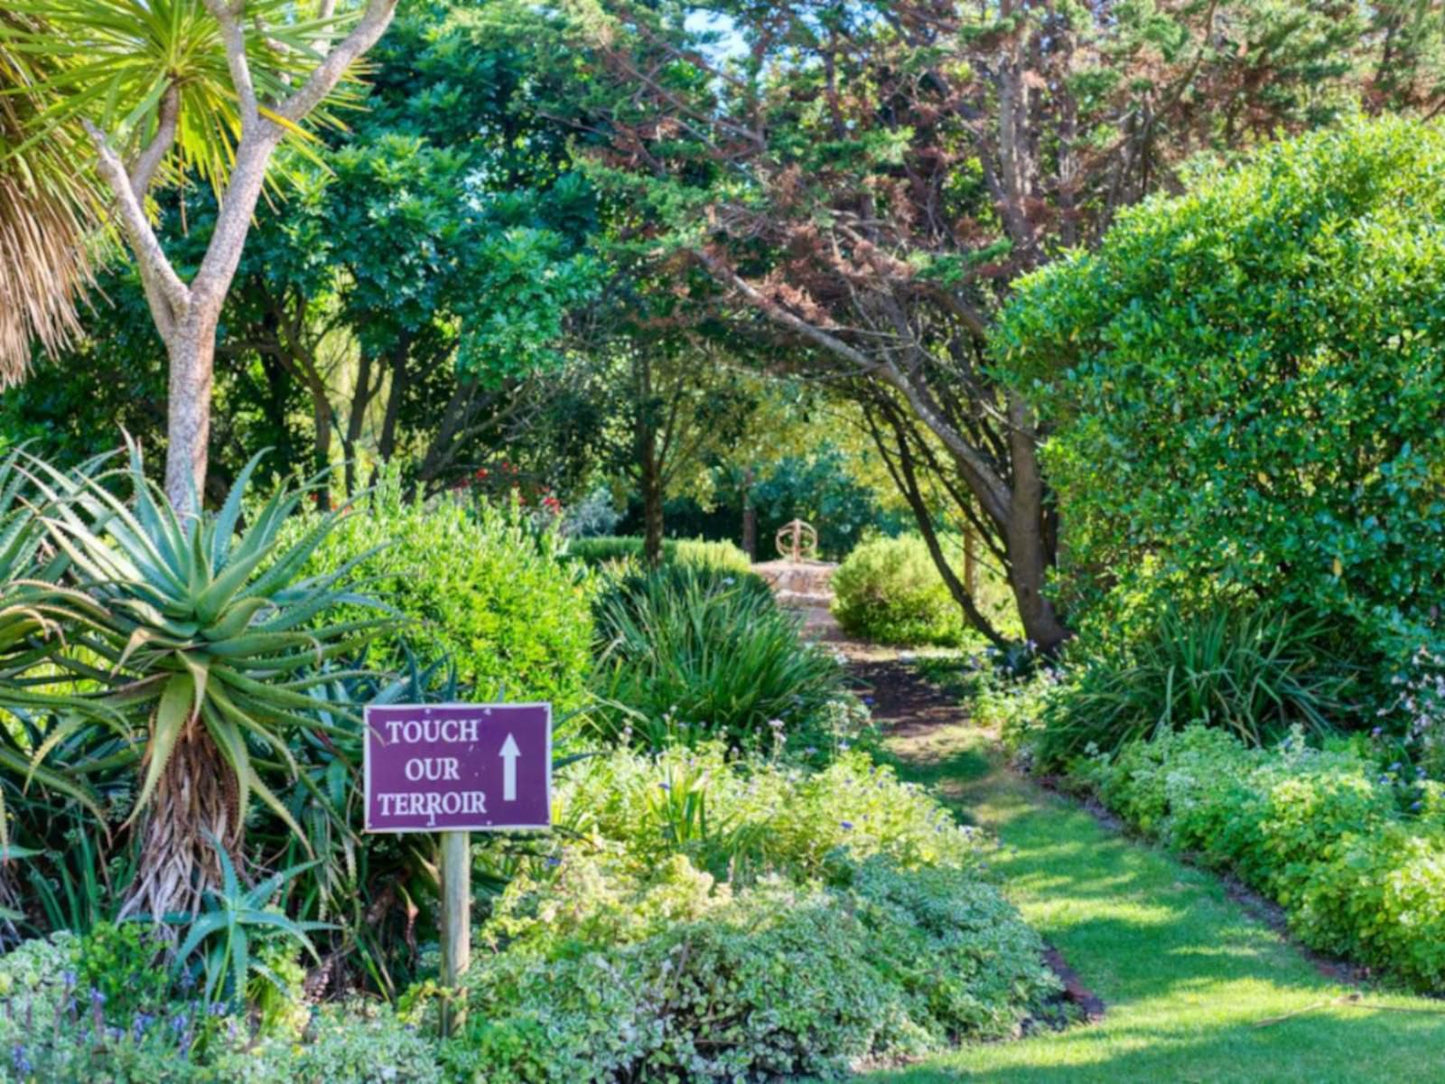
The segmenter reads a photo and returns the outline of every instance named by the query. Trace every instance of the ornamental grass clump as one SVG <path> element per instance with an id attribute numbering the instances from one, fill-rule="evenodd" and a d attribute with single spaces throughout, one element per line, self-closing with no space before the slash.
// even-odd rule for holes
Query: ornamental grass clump
<path id="1" fill-rule="evenodd" d="M 1055 766 L 1090 749 L 1110 752 L 1129 742 L 1195 723 L 1222 728 L 1252 746 L 1280 738 L 1297 724 L 1320 736 L 1348 715 L 1353 676 L 1326 652 L 1321 626 L 1264 607 L 1245 612 L 1219 608 L 1191 615 L 1168 604 L 1133 640 L 1082 645 L 1073 651 L 1074 666 L 1064 683 L 1053 688 L 1046 699 L 1035 751 L 1043 765 Z"/>
<path id="2" fill-rule="evenodd" d="M 601 739 L 659 749 L 673 743 L 717 739 L 741 751 L 770 750 L 779 742 L 796 751 L 829 747 L 837 740 L 824 724 L 832 713 L 829 706 L 847 699 L 841 664 L 831 652 L 801 639 L 796 619 L 778 607 L 766 585 L 757 580 L 667 566 L 649 574 L 624 576 L 603 593 L 596 606 L 597 663 L 592 687 L 600 702 L 590 720 Z"/>

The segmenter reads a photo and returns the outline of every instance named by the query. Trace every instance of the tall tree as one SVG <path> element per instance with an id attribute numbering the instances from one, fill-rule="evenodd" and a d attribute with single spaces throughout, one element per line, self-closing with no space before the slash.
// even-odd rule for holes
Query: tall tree
<path id="1" fill-rule="evenodd" d="M 1166 0 L 1150 5 L 1064 5 L 1053 0 L 664 3 L 617 1 L 573 20 L 567 65 L 552 72 L 558 103 L 571 99 L 580 141 L 591 149 L 595 172 L 646 226 L 636 232 L 656 259 L 689 258 L 726 291 L 725 305 L 758 336 L 771 334 L 819 373 L 850 382 L 868 408 L 905 489 L 921 490 L 925 470 L 1005 565 L 1026 634 L 1046 647 L 1068 635 L 1044 588 L 1058 539 L 1035 452 L 1039 424 L 1025 399 L 996 381 L 984 349 L 1001 301 L 1015 277 L 1070 246 L 1093 244 L 1120 208 L 1159 188 L 1174 188 L 1184 159 L 1201 151 L 1226 152 L 1285 130 L 1315 125 L 1356 107 L 1440 107 L 1439 12 L 1408 0 L 1367 5 L 1267 0 Z M 934 554 L 969 617 L 979 620 L 965 583 Z M 928 536 L 926 501 L 911 501 Z"/>

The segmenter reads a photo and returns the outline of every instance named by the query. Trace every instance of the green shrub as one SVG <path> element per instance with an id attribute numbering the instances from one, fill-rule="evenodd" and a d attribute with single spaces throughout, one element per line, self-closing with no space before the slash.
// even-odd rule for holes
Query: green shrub
<path id="1" fill-rule="evenodd" d="M 663 562 L 696 570 L 743 576 L 751 574 L 751 563 L 742 549 L 730 542 L 699 539 L 663 539 Z M 571 540 L 567 553 L 591 566 L 611 562 L 631 562 L 639 565 L 643 562 L 644 539 L 633 536 L 598 536 Z"/>
<path id="2" fill-rule="evenodd" d="M 1170 595 L 1202 602 L 1256 600 L 1340 625 L 1344 643 L 1368 656 L 1399 636 L 1413 649 L 1445 614 L 1445 509 L 1441 500 L 1445 445 L 1439 405 L 1445 384 L 1445 322 L 1438 316 L 1445 271 L 1445 128 L 1391 117 L 1353 123 L 1261 147 L 1237 169 L 1201 168 L 1184 196 L 1155 198 L 1122 212 L 1097 251 L 1062 258 L 1021 281 L 996 337 L 1007 367 L 1054 427 L 1042 454 L 1057 495 L 1069 561 L 1058 585 L 1082 622 L 1115 632 L 1128 615 Z"/>
<path id="3" fill-rule="evenodd" d="M 975 830 L 959 824 L 927 793 L 856 751 L 845 751 L 826 769 L 817 773 L 790 766 L 727 762 L 723 748 L 714 742 L 694 749 L 674 748 L 654 757 L 622 749 L 577 763 L 558 780 L 555 798 L 557 823 L 601 845 L 609 840 L 620 850 L 619 859 L 638 871 L 659 868 L 677 854 L 722 881 L 749 882 L 770 873 L 796 880 L 845 877 L 850 866 L 879 854 L 904 870 L 936 865 L 977 872 L 987 858 L 988 846 Z"/>
<path id="4" fill-rule="evenodd" d="M 658 748 L 673 742 L 719 738 L 742 750 L 770 749 L 776 740 L 795 751 L 810 745 L 824 750 L 834 739 L 824 728 L 830 705 L 845 697 L 841 665 L 831 652 L 801 640 L 795 617 L 778 608 L 767 586 L 754 578 L 739 578 L 667 565 L 652 574 L 626 576 L 614 582 L 599 599 L 596 612 L 598 654 L 593 687 L 603 702 L 591 718 L 598 732 L 608 741 L 625 740 Z"/>
<path id="5" fill-rule="evenodd" d="M 1401 811 L 1398 779 L 1353 750 L 1320 751 L 1307 746 L 1299 729 L 1274 749 L 1249 748 L 1223 730 L 1192 725 L 1181 732 L 1163 731 L 1151 741 L 1127 744 L 1113 760 L 1102 758 L 1079 766 L 1080 776 L 1093 785 L 1108 806 L 1139 827 L 1217 867 L 1230 869 L 1280 903 L 1288 913 L 1291 929 L 1310 947 L 1352 958 L 1431 991 L 1445 990 L 1445 821 L 1420 798 L 1411 803 L 1427 815 L 1412 818 Z M 1437 784 L 1418 784 L 1407 793 L 1436 792 Z"/>
<path id="6" fill-rule="evenodd" d="M 682 909 L 632 928 L 578 926 L 575 916 L 638 911 L 620 903 L 657 890 L 604 871 L 582 851 L 563 860 L 592 867 L 559 884 L 554 906 L 527 910 L 532 931 L 475 964 L 466 981 L 470 1013 L 466 1035 L 444 1046 L 443 1059 L 460 1075 L 484 1072 L 489 1081 L 720 1080 L 843 1076 L 859 1058 L 921 1054 L 961 1040 L 1010 1035 L 1058 986 L 1041 961 L 1042 944 L 992 886 L 963 871 L 943 869 L 904 874 L 881 860 L 865 863 L 848 886 L 823 888 L 766 881 L 740 894 L 711 897 L 687 888 Z M 661 883 L 671 887 L 678 877 L 669 865 Z M 517 936 L 515 920 L 507 923 L 507 936 Z"/>
<path id="7" fill-rule="evenodd" d="M 401 669 L 408 647 L 422 663 L 450 659 L 459 681 L 484 699 L 503 694 L 510 700 L 548 700 L 567 710 L 581 701 L 591 660 L 590 582 L 560 557 L 561 542 L 553 533 L 535 531 L 516 511 L 443 499 L 430 503 L 403 501 L 394 485 L 384 484 L 374 497 L 343 518 L 308 563 L 307 574 L 320 574 L 359 560 L 354 576 L 370 594 L 400 612 L 407 620 L 395 635 L 376 644 L 368 661 L 386 669 Z M 304 519 L 291 529 L 304 529 Z"/>
<path id="8" fill-rule="evenodd" d="M 1074 646 L 1068 683 L 1051 696 L 1044 710 L 1037 751 L 1044 764 L 1054 765 L 1091 747 L 1110 752 L 1124 743 L 1194 723 L 1222 727 L 1253 745 L 1280 737 L 1298 723 L 1321 733 L 1330 730 L 1332 718 L 1344 715 L 1349 678 L 1322 656 L 1317 630 L 1283 614 L 1261 608 L 1246 614 L 1217 610 L 1190 617 L 1167 605 L 1133 642 L 1088 643 Z"/>
<path id="9" fill-rule="evenodd" d="M 956 646 L 965 640 L 964 614 L 942 580 L 924 542 L 917 537 L 874 539 L 855 548 L 834 573 L 831 582 L 835 597 L 832 609 L 843 630 L 851 636 L 886 644 Z"/>

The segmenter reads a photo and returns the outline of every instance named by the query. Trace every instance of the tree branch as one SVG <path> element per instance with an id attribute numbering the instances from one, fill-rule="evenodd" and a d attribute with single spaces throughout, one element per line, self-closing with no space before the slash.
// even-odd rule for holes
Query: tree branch
<path id="1" fill-rule="evenodd" d="M 173 82 L 166 90 L 159 103 L 156 133 L 148 145 L 142 149 L 132 165 L 129 174 L 129 185 L 141 202 L 152 184 L 156 171 L 174 144 L 176 136 L 180 109 L 180 90 Z"/>
<path id="2" fill-rule="evenodd" d="M 286 120 L 295 123 L 310 113 L 332 91 L 351 65 L 371 48 L 381 36 L 391 21 L 398 0 L 369 0 L 366 10 L 360 22 L 326 57 L 302 86 L 279 105 L 276 112 Z"/>
<path id="3" fill-rule="evenodd" d="M 114 194 L 122 228 L 133 250 L 152 310 L 163 338 L 169 339 L 179 313 L 185 310 L 191 299 L 190 291 L 176 273 L 142 208 L 140 200 L 120 159 L 101 130 L 86 120 L 85 127 L 97 149 L 99 174 Z"/>
<path id="4" fill-rule="evenodd" d="M 224 0 L 204 0 L 205 5 L 219 25 L 232 83 L 237 94 L 243 133 L 255 125 L 259 119 L 257 99 L 247 56 L 244 31 L 240 18 L 244 5 L 244 0 L 228 3 Z"/>
<path id="5" fill-rule="evenodd" d="M 902 393 L 922 421 L 935 433 L 948 449 L 974 472 L 980 488 L 978 497 L 994 518 L 1005 519 L 1010 499 L 1008 487 L 982 454 L 970 444 L 931 407 L 915 385 L 901 373 L 893 362 L 876 360 L 839 338 L 797 316 L 764 295 L 713 254 L 703 249 L 692 249 L 693 254 L 719 282 L 734 289 L 771 319 L 820 347 L 852 363 L 859 371 L 859 375 L 873 375 Z"/>

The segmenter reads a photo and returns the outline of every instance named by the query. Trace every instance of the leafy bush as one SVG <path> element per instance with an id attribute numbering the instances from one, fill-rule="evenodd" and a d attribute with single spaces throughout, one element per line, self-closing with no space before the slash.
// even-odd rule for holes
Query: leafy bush
<path id="1" fill-rule="evenodd" d="M 1183 197 L 1153 199 L 1121 213 L 1098 251 L 1059 260 L 1021 281 L 997 337 L 1007 366 L 1055 426 L 1043 454 L 1057 493 L 1070 561 L 1060 586 L 1087 623 L 1115 630 L 1129 614 L 1168 594 L 1197 601 L 1263 599 L 1282 609 L 1342 623 L 1344 643 L 1367 654 L 1402 636 L 1412 651 L 1445 614 L 1445 505 L 1440 497 L 1445 441 L 1439 406 L 1445 382 L 1445 328 L 1438 305 L 1445 283 L 1445 128 L 1382 118 L 1262 147 L 1238 169 L 1201 169 Z"/>
<path id="2" fill-rule="evenodd" d="M 963 612 L 940 577 L 924 542 L 915 536 L 882 538 L 863 543 L 852 551 L 832 576 L 831 583 L 835 596 L 832 609 L 843 630 L 852 636 L 887 644 L 956 646 L 966 639 Z"/>
<path id="3" fill-rule="evenodd" d="M 723 748 L 714 742 L 694 749 L 672 749 L 654 757 L 624 750 L 576 763 L 558 782 L 555 799 L 558 824 L 595 841 L 613 841 L 627 866 L 642 871 L 659 868 L 676 854 L 720 880 L 746 883 L 770 873 L 796 880 L 846 877 L 850 866 L 879 854 L 901 869 L 941 866 L 977 872 L 987 859 L 988 845 L 973 829 L 958 824 L 931 796 L 855 750 L 845 751 L 824 771 L 813 773 L 800 768 L 727 762 Z"/>
<path id="4" fill-rule="evenodd" d="M 800 639 L 796 618 L 778 608 L 766 585 L 753 578 L 723 577 L 678 566 L 667 566 L 653 573 L 622 577 L 599 598 L 596 614 L 598 657 L 593 686 L 603 702 L 593 716 L 593 724 L 607 740 L 630 740 L 659 748 L 672 742 L 718 737 L 741 749 L 767 749 L 778 739 L 794 748 L 830 746 L 832 738 L 821 726 L 829 704 L 844 697 L 841 667 L 834 655 Z"/>
<path id="5" fill-rule="evenodd" d="M 1344 711 L 1349 679 L 1323 657 L 1318 629 L 1276 611 L 1258 609 L 1246 614 L 1217 610 L 1192 617 L 1167 605 L 1133 642 L 1086 643 L 1074 647 L 1069 681 L 1045 706 L 1038 752 L 1046 764 L 1056 764 L 1092 746 L 1108 752 L 1127 742 L 1196 722 L 1221 727 L 1252 744 L 1279 738 L 1297 723 L 1324 733 Z"/>
<path id="6" fill-rule="evenodd" d="M 591 629 L 588 580 L 560 558 L 561 542 L 552 532 L 533 530 L 514 509 L 442 499 L 431 503 L 403 500 L 395 482 L 388 482 L 368 501 L 345 516 L 310 561 L 307 573 L 316 574 L 357 562 L 354 574 L 370 593 L 409 619 L 393 637 L 379 641 L 368 661 L 394 671 L 403 668 L 408 647 L 423 663 L 449 659 L 461 684 L 474 688 L 481 697 L 548 700 L 565 709 L 577 706 L 582 696 L 590 661 Z M 293 529 L 304 530 L 304 518 Z"/>
<path id="7" fill-rule="evenodd" d="M 1058 984 L 1041 962 L 1041 943 L 993 887 L 955 869 L 903 874 L 880 862 L 866 864 L 847 888 L 798 887 L 770 881 L 738 896 L 724 896 L 664 923 L 638 929 L 630 939 L 592 939 L 569 922 L 568 916 L 607 908 L 613 895 L 628 891 L 604 876 L 581 877 L 536 924 L 540 928 L 522 945 L 483 958 L 466 978 L 470 1014 L 467 1034 L 444 1047 L 443 1057 L 454 1070 L 500 1081 L 659 1079 L 724 1080 L 844 1075 L 855 1060 L 938 1050 L 957 1040 L 1009 1036 Z"/>
<path id="8" fill-rule="evenodd" d="M 702 572 L 712 572 L 741 578 L 752 575 L 751 563 L 742 549 L 730 542 L 700 539 L 663 539 L 663 563 Z M 644 539 L 632 536 L 598 536 L 573 539 L 568 546 L 568 554 L 592 566 L 607 563 L 618 563 L 639 566 L 643 563 Z"/>
<path id="9" fill-rule="evenodd" d="M 1438 783 L 1410 781 L 1402 786 L 1396 772 L 1383 772 L 1368 758 L 1352 750 L 1323 751 L 1307 747 L 1298 728 L 1275 749 L 1250 748 L 1223 730 L 1192 725 L 1180 732 L 1162 730 L 1153 741 L 1128 743 L 1114 759 L 1100 758 L 1079 767 L 1080 776 L 1095 787 L 1104 802 L 1135 825 L 1216 866 L 1231 869 L 1286 907 L 1292 929 L 1308 945 L 1383 969 L 1427 990 L 1445 990 L 1445 819 L 1440 813 L 1442 789 Z M 1415 796 L 1408 805 L 1421 816 L 1402 815 L 1400 795 Z"/>

